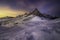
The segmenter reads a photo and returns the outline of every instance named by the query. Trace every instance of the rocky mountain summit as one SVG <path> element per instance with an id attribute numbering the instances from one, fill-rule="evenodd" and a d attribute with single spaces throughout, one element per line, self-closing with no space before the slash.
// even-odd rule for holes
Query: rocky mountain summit
<path id="1" fill-rule="evenodd" d="M 46 18 L 51 19 L 55 19 L 59 17 L 54 17 L 50 15 L 46 14 L 43 14 L 40 12 L 39 11 L 36 7 L 32 12 L 28 13 L 23 14 L 25 15 L 20 15 L 16 16 L 15 18 L 21 18 L 27 17 L 31 15 L 33 15 Z M 9 16 L 1 18 L 0 17 L 0 21 L 6 19 L 14 19 L 14 18 L 14 17 L 10 17 Z"/>
<path id="2" fill-rule="evenodd" d="M 0 19 L 0 40 L 60 40 L 60 18 L 50 16 L 50 15 L 43 14 L 38 11 L 38 9 L 35 9 L 33 12 L 27 13 L 23 15 L 20 15 L 14 18 L 10 17 L 5 17 L 7 18 Z"/>
<path id="3" fill-rule="evenodd" d="M 54 17 L 50 15 L 46 14 L 43 14 L 40 12 L 39 11 L 36 7 L 34 10 L 35 11 L 33 11 L 26 16 L 33 15 L 35 15 L 41 17 L 47 18 L 50 19 L 55 19 L 59 17 Z"/>

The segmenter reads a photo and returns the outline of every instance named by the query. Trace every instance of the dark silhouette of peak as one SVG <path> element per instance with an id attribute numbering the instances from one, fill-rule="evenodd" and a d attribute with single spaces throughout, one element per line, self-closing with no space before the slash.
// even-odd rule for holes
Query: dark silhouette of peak
<path id="1" fill-rule="evenodd" d="M 36 7 L 35 9 L 31 14 L 38 16 L 43 16 L 43 14 L 39 12 L 39 11 Z"/>
<path id="2" fill-rule="evenodd" d="M 35 13 L 39 12 L 40 13 L 38 9 L 36 7 L 33 12 L 37 12 Z"/>
<path id="3" fill-rule="evenodd" d="M 33 11 L 26 16 L 33 15 L 35 15 L 41 17 L 52 19 L 55 19 L 59 17 L 54 17 L 50 15 L 44 14 L 43 14 L 40 12 L 39 11 L 36 7 L 34 10 L 35 11 Z"/>
<path id="4" fill-rule="evenodd" d="M 26 16 L 32 15 L 41 16 L 43 16 L 43 13 L 42 15 L 36 7 L 34 10 L 35 11 L 33 11 Z"/>

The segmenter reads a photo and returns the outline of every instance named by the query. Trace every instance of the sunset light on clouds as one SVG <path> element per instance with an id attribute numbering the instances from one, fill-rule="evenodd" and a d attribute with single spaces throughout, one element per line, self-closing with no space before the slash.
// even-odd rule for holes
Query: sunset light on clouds
<path id="1" fill-rule="evenodd" d="M 41 13 L 45 14 L 48 14 L 52 16 L 55 16 L 60 17 L 60 1 L 56 1 L 56 0 L 55 1 L 51 0 L 47 1 L 39 0 L 0 0 L 0 17 L 11 16 L 15 17 L 17 15 L 24 14 L 26 12 L 30 12 L 34 10 L 36 7 Z"/>
<path id="2" fill-rule="evenodd" d="M 19 16 L 17 15 L 21 15 L 27 12 L 28 11 L 20 10 L 15 10 L 11 8 L 8 6 L 0 6 L 0 18 L 3 17 L 9 16 L 14 17 Z"/>

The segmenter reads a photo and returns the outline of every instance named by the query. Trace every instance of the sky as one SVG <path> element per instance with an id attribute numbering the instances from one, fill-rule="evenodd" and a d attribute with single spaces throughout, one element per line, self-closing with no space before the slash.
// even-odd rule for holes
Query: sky
<path id="1" fill-rule="evenodd" d="M 28 12 L 33 11 L 36 7 L 41 13 L 45 14 L 48 14 L 53 16 L 57 16 L 60 17 L 60 1 L 58 0 L 0 0 L 0 17 L 7 16 L 14 16 L 18 15 L 23 14 L 26 12 Z"/>

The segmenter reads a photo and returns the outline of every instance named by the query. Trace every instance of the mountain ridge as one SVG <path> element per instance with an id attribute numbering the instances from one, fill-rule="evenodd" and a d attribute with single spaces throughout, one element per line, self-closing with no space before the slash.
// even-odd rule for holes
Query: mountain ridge
<path id="1" fill-rule="evenodd" d="M 54 17 L 50 15 L 46 14 L 42 14 L 36 7 L 32 12 L 28 13 L 26 13 L 23 15 L 19 15 L 15 17 L 11 17 L 9 16 L 1 18 L 0 19 L 12 18 L 22 17 L 23 19 L 23 16 L 26 17 L 30 16 L 28 15 L 33 15 L 46 18 L 51 19 L 55 19 L 60 17 Z"/>

